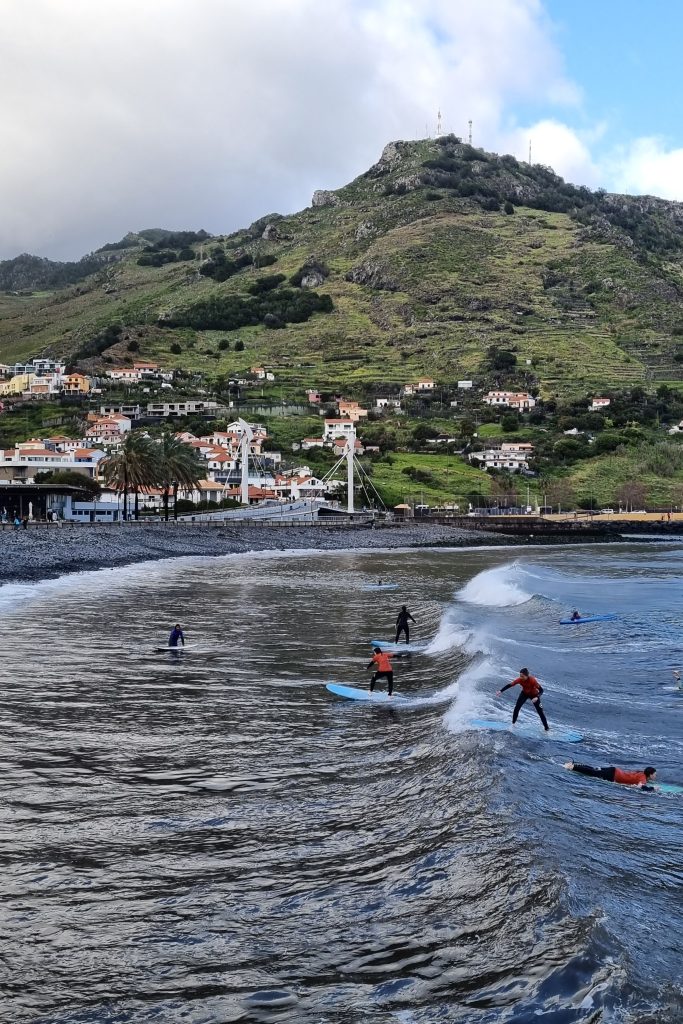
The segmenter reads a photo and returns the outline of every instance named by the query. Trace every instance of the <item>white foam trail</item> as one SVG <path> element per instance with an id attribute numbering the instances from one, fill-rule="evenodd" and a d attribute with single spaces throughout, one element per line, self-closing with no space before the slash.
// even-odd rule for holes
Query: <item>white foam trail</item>
<path id="1" fill-rule="evenodd" d="M 468 667 L 452 685 L 444 693 L 451 691 L 456 695 L 456 699 L 444 716 L 444 725 L 450 732 L 460 732 L 467 728 L 467 724 L 472 718 L 485 716 L 488 706 L 493 707 L 493 697 L 501 676 L 501 668 L 488 659 L 484 658 Z M 483 690 L 480 685 L 487 682 L 487 691 Z"/>
<path id="2" fill-rule="evenodd" d="M 472 630 L 459 623 L 451 621 L 447 612 L 442 618 L 436 634 L 425 649 L 425 654 L 432 655 L 443 653 L 455 647 L 465 647 L 472 637 Z"/>
<path id="3" fill-rule="evenodd" d="M 534 594 L 526 591 L 511 579 L 517 572 L 516 563 L 506 565 L 493 568 L 480 573 L 471 580 L 456 594 L 460 600 L 472 604 L 494 607 L 503 607 L 523 604 L 533 598 Z"/>

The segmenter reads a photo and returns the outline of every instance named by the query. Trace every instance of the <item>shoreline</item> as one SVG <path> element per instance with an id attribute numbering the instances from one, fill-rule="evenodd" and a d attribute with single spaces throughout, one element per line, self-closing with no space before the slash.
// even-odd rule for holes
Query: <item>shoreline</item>
<path id="1" fill-rule="evenodd" d="M 540 544 L 572 544 L 591 541 L 578 535 L 516 536 L 457 527 L 413 523 L 372 529 L 349 526 L 314 527 L 305 525 L 293 527 L 242 524 L 231 526 L 216 525 L 148 523 L 142 525 L 98 524 L 92 527 L 71 524 L 38 529 L 0 531 L 0 585 L 12 582 L 34 582 L 76 572 L 118 567 L 148 561 L 187 556 L 215 556 L 264 551 L 312 550 L 327 551 L 380 550 L 423 548 L 528 547 Z"/>

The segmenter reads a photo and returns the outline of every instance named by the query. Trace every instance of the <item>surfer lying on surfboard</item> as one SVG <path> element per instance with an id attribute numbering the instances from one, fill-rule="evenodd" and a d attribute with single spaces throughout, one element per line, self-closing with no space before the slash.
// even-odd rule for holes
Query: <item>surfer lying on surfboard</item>
<path id="1" fill-rule="evenodd" d="M 656 777 L 656 769 L 652 767 L 647 767 L 639 771 L 624 770 L 614 766 L 602 767 L 597 768 L 582 764 L 577 764 L 571 761 L 564 764 L 566 769 L 591 777 L 599 778 L 607 781 L 630 786 L 635 786 L 650 791 L 654 791 L 655 787 L 647 784 L 654 781 Z"/>
<path id="2" fill-rule="evenodd" d="M 540 699 L 543 689 L 536 678 L 530 674 L 528 668 L 522 668 L 517 678 L 497 691 L 496 696 L 499 696 L 506 690 L 519 685 L 522 689 L 514 708 L 512 718 L 512 725 L 516 724 L 521 708 L 527 700 L 531 701 L 541 721 L 546 732 L 550 729 Z"/>
<path id="3" fill-rule="evenodd" d="M 377 680 L 382 677 L 387 679 L 388 687 L 388 697 L 391 697 L 393 693 L 393 670 L 391 662 L 394 656 L 393 654 L 383 651 L 379 647 L 375 647 L 372 659 L 365 668 L 369 669 L 375 666 L 376 669 L 371 679 L 370 686 L 370 692 L 373 692 Z"/>

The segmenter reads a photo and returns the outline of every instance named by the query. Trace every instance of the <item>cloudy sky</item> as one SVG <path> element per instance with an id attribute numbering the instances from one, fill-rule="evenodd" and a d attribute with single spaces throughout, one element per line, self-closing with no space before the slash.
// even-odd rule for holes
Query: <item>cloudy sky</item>
<path id="1" fill-rule="evenodd" d="M 647 192 L 683 201 L 683 119 L 678 108 L 683 6 L 678 0 L 30 0 L 0 0 L 0 141 L 0 260 L 26 251 L 55 258 L 75 258 L 132 230 L 153 226 L 226 232 L 269 212 L 290 212 L 308 205 L 314 188 L 337 188 L 373 164 L 386 141 L 435 134 L 437 110 L 441 109 L 444 129 L 464 136 L 472 118 L 474 145 L 526 158 L 531 138 L 533 161 L 550 165 L 570 180 L 614 191 Z"/>

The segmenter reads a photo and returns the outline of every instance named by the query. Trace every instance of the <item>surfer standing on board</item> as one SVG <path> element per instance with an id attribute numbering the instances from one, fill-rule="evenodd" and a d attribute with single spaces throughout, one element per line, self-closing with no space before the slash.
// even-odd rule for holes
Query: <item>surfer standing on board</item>
<path id="1" fill-rule="evenodd" d="M 408 621 L 416 622 L 414 618 L 413 618 L 406 605 L 402 605 L 396 620 L 396 630 L 395 643 L 398 643 L 400 637 L 404 632 L 406 644 L 409 643 L 409 630 Z"/>
<path id="2" fill-rule="evenodd" d="M 564 764 L 566 769 L 585 775 L 624 785 L 636 786 L 648 790 L 655 790 L 648 784 L 656 779 L 656 769 L 652 767 L 647 767 L 639 771 L 624 770 L 614 766 L 603 767 L 597 768 L 582 764 L 577 764 L 571 761 Z"/>
<path id="3" fill-rule="evenodd" d="M 168 644 L 169 646 L 174 648 L 178 646 L 179 640 L 184 648 L 185 645 L 184 634 L 179 624 L 176 624 L 170 634 Z"/>
<path id="4" fill-rule="evenodd" d="M 530 674 L 528 668 L 522 668 L 517 678 L 497 691 L 496 696 L 499 696 L 506 690 L 519 685 L 522 689 L 514 708 L 512 718 L 512 725 L 516 724 L 521 708 L 527 700 L 531 701 L 543 725 L 545 731 L 549 731 L 549 727 L 540 698 L 544 691 L 536 678 Z"/>
<path id="5" fill-rule="evenodd" d="M 366 667 L 368 669 L 375 667 L 375 671 L 371 679 L 370 688 L 370 692 L 373 692 L 376 683 L 379 678 L 383 677 L 387 679 L 388 687 L 388 697 L 391 697 L 393 692 L 393 671 L 391 663 L 393 656 L 392 654 L 381 650 L 379 647 L 374 647 L 373 657 Z"/>

